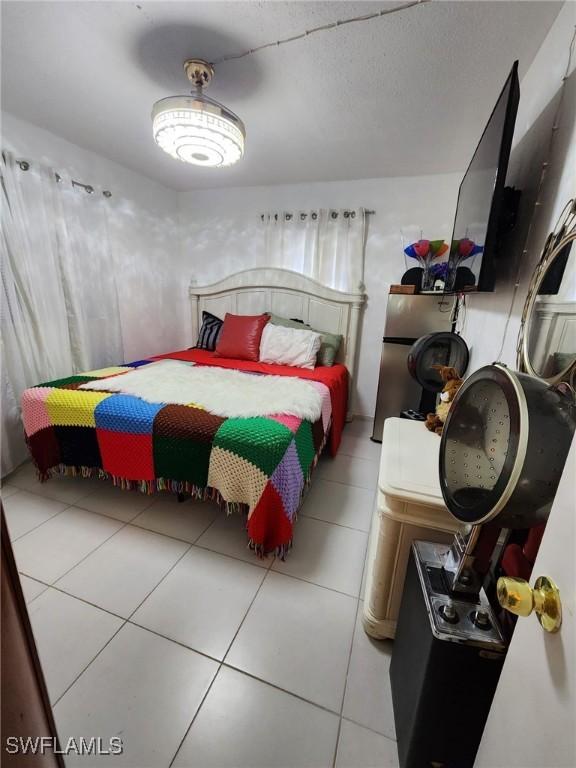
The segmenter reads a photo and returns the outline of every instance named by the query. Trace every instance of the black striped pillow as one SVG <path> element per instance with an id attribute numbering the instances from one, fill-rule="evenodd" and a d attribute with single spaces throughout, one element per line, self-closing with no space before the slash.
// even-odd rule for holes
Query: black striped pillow
<path id="1" fill-rule="evenodd" d="M 204 310 L 202 316 L 202 324 L 197 341 L 196 348 L 214 351 L 224 322 L 219 318 Z"/>

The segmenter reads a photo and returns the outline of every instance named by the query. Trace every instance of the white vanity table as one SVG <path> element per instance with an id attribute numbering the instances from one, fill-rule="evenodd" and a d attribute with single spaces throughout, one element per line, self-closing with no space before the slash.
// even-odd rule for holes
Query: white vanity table
<path id="1" fill-rule="evenodd" d="M 438 478 L 438 469 L 440 438 L 425 428 L 423 423 L 397 418 L 387 418 L 384 426 L 376 505 L 372 521 L 366 568 L 367 575 L 364 596 L 363 623 L 366 632 L 374 638 L 394 638 L 411 542 L 418 539 L 439 543 L 449 543 L 453 535 L 461 526 L 450 514 L 444 505 Z"/>

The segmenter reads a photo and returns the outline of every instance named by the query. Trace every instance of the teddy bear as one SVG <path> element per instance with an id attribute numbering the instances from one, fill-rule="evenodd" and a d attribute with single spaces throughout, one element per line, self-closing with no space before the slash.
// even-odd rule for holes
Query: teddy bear
<path id="1" fill-rule="evenodd" d="M 443 430 L 444 425 L 453 400 L 463 381 L 454 367 L 446 366 L 436 365 L 432 367 L 438 370 L 444 383 L 444 387 L 440 395 L 440 400 L 437 405 L 436 412 L 427 414 L 425 425 L 428 430 L 436 432 L 436 434 L 441 435 Z"/>

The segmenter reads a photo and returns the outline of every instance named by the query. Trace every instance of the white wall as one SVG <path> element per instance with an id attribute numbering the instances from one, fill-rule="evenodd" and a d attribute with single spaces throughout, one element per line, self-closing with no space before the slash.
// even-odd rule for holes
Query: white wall
<path id="1" fill-rule="evenodd" d="M 76 180 L 110 190 L 110 237 L 117 270 L 125 357 L 126 361 L 184 346 L 189 334 L 189 315 L 187 309 L 187 283 L 182 281 L 178 268 L 179 242 L 177 212 L 177 193 L 147 178 L 6 113 L 2 113 L 2 147 L 31 162 L 40 162 L 61 171 L 65 170 Z"/>
<path id="2" fill-rule="evenodd" d="M 511 367 L 516 367 L 516 346 L 522 311 L 532 272 L 540 254 L 548 233 L 553 227 L 566 202 L 576 194 L 576 50 L 573 55 L 570 75 L 566 82 L 553 145 L 552 155 L 548 158 L 553 119 L 559 105 L 560 90 L 568 62 L 570 45 L 576 21 L 576 2 L 566 2 L 521 83 L 521 96 L 507 183 L 522 190 L 520 218 L 503 259 L 499 263 L 496 289 L 495 293 L 471 295 L 467 298 L 468 309 L 463 335 L 471 347 L 470 371 L 493 362 L 497 357 Z M 549 162 L 538 206 L 534 206 L 544 160 Z M 533 227 L 527 240 L 529 224 Z M 513 290 L 518 277 L 518 288 Z M 511 309 L 509 323 L 506 318 Z"/>
<path id="3" fill-rule="evenodd" d="M 297 210 L 318 207 L 365 207 L 376 211 L 369 221 L 365 268 L 365 279 L 368 301 L 362 324 L 358 376 L 358 397 L 354 411 L 370 417 L 374 412 L 388 285 L 399 281 L 406 268 L 401 239 L 401 228 L 411 225 L 421 227 L 427 237 L 449 239 L 460 175 L 452 175 L 394 178 L 265 187 L 251 187 L 189 192 L 180 194 L 180 221 L 182 232 L 182 258 L 189 277 L 195 278 L 199 284 L 212 282 L 230 273 L 264 264 L 264 232 L 259 215 L 268 210 Z"/>

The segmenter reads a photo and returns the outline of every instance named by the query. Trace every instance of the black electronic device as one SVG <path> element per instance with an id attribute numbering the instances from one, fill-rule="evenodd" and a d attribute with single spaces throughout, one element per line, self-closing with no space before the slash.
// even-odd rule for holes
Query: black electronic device
<path id="1" fill-rule="evenodd" d="M 417 541 L 412 544 L 396 631 L 390 675 L 400 768 L 423 768 L 427 766 L 441 766 L 445 768 L 472 768 L 505 657 L 506 646 L 495 615 L 484 593 L 471 600 L 466 597 L 454 600 L 443 577 L 442 565 L 447 552 L 447 546 Z"/>
<path id="2" fill-rule="evenodd" d="M 407 270 L 403 275 L 401 279 L 401 285 L 413 285 L 417 288 L 416 292 L 418 293 L 421 287 L 424 271 L 421 267 L 414 267 Z"/>
<path id="3" fill-rule="evenodd" d="M 504 188 L 520 94 L 518 74 L 518 62 L 515 61 L 486 126 L 460 185 L 451 243 L 450 258 L 452 285 L 446 284 L 447 291 L 474 286 L 477 291 L 490 291 L 494 289 L 496 274 L 496 257 L 499 239 L 513 226 L 520 192 L 511 188 Z M 469 250 L 464 240 L 472 241 L 480 250 L 474 256 L 465 256 Z M 456 275 L 457 266 L 466 267 L 473 273 Z M 454 284 L 458 278 L 460 285 Z"/>
<path id="4" fill-rule="evenodd" d="M 425 419 L 426 414 L 435 411 L 437 394 L 444 388 L 444 382 L 439 374 L 438 366 L 447 366 L 454 367 L 461 378 L 467 370 L 469 358 L 469 350 L 461 335 L 448 331 L 427 334 L 417 339 L 410 349 L 407 359 L 408 369 L 412 377 L 422 388 L 422 393 L 419 405 L 420 420 Z"/>

